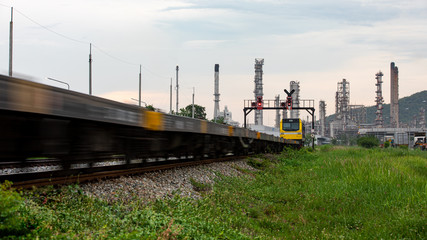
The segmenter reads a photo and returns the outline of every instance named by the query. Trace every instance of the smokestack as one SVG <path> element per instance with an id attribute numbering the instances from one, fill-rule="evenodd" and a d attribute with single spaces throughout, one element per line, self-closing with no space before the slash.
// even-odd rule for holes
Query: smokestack
<path id="1" fill-rule="evenodd" d="M 219 111 L 219 98 L 220 94 L 219 93 L 219 64 L 215 64 L 214 71 L 215 71 L 214 76 L 214 97 L 215 95 L 214 104 L 214 121 L 216 122 Z"/>
<path id="2" fill-rule="evenodd" d="M 391 74 L 390 73 L 391 79 L 391 86 L 390 115 L 390 124 L 392 128 L 399 128 L 399 111 L 398 98 L 399 100 L 398 93 L 398 69 L 394 62 L 391 62 L 391 70 L 390 68 Z"/>
<path id="3" fill-rule="evenodd" d="M 179 67 L 177 64 L 176 69 L 176 115 L 178 115 L 179 111 L 179 106 L 178 102 L 179 98 L 179 90 L 178 77 Z"/>
<path id="4" fill-rule="evenodd" d="M 320 135 L 322 136 L 326 136 L 325 130 L 325 126 L 326 110 L 326 104 L 324 100 L 320 100 L 319 103 L 319 109 L 320 127 Z"/>

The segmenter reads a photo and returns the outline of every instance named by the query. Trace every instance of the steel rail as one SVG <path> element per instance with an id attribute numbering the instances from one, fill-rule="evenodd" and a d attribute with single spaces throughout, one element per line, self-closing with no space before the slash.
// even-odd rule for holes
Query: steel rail
<path id="1" fill-rule="evenodd" d="M 49 185 L 63 185 L 77 183 L 81 183 L 95 180 L 119 177 L 121 176 L 141 174 L 141 173 L 150 172 L 175 168 L 184 167 L 207 164 L 215 162 L 231 161 L 245 158 L 248 156 L 230 156 L 221 158 L 197 160 L 189 159 L 164 161 L 160 162 L 144 163 L 148 166 L 141 166 L 141 164 L 137 167 L 133 168 L 132 166 L 137 164 L 131 164 L 117 165 L 105 167 L 88 168 L 56 171 L 6 175 L 2 175 L 3 180 L 12 179 L 13 184 L 12 186 L 16 188 L 23 188 L 25 189 Z M 16 180 L 18 176 L 21 181 L 13 181 L 14 177 Z M 78 174 L 73 175 L 65 175 L 73 172 Z M 116 169 L 125 167 L 127 169 Z"/>

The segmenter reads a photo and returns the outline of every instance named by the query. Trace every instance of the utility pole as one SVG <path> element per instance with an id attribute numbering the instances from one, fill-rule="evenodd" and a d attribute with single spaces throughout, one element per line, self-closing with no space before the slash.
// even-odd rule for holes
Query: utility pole
<path id="1" fill-rule="evenodd" d="M 177 64 L 176 69 L 176 114 L 180 113 L 179 112 L 179 107 L 178 109 L 179 103 L 178 105 L 179 95 L 179 91 L 178 76 L 179 67 Z"/>
<path id="2" fill-rule="evenodd" d="M 172 114 L 172 79 L 171 77 L 170 88 L 170 110 L 169 114 Z"/>
<path id="3" fill-rule="evenodd" d="M 90 47 L 89 62 L 89 94 L 92 95 L 92 63 L 91 48 L 91 44 L 90 42 Z"/>
<path id="4" fill-rule="evenodd" d="M 139 81 L 139 107 L 141 107 L 141 79 L 142 75 L 141 70 L 142 72 L 141 68 L 141 64 L 140 66 Z"/>
<path id="5" fill-rule="evenodd" d="M 10 30 L 9 48 L 9 76 L 12 77 L 12 71 L 13 53 L 13 6 L 11 9 L 11 13 Z"/>
<path id="6" fill-rule="evenodd" d="M 194 103 L 195 90 L 194 86 L 193 88 L 192 103 L 192 118 L 194 118 L 194 114 L 195 110 Z"/>

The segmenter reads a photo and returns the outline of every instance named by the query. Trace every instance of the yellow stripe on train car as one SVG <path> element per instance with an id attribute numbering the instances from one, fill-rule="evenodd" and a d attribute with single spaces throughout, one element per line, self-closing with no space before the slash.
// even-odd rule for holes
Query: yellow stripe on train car
<path id="1" fill-rule="evenodd" d="M 233 130 L 234 132 L 233 126 L 228 126 L 228 136 L 233 136 Z"/>
<path id="2" fill-rule="evenodd" d="M 163 122 L 163 115 L 165 114 L 161 113 L 152 111 L 145 111 L 145 115 L 144 127 L 150 130 L 156 131 L 160 131 L 164 129 Z"/>
<path id="3" fill-rule="evenodd" d="M 257 139 L 260 139 L 261 137 L 261 133 L 259 132 L 257 132 Z"/>
<path id="4" fill-rule="evenodd" d="M 208 127 L 208 122 L 203 120 L 202 120 L 200 124 L 200 132 L 203 133 L 207 133 Z"/>
<path id="5" fill-rule="evenodd" d="M 52 97 L 50 92 L 45 89 L 35 87 L 30 83 L 28 84 L 19 84 L 14 86 L 13 93 L 11 96 L 13 105 L 15 105 L 15 109 L 20 111 L 47 114 L 51 113 L 52 107 Z"/>

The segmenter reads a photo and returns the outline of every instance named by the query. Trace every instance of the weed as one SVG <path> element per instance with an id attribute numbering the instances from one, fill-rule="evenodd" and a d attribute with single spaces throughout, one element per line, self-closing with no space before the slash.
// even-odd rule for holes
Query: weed
<path id="1" fill-rule="evenodd" d="M 342 239 L 424 239 L 426 235 L 425 215 L 427 203 L 425 195 L 427 176 L 427 152 L 391 148 L 385 149 L 374 148 L 368 149 L 357 147 L 321 147 L 316 152 L 288 149 L 280 154 L 275 161 L 272 156 L 258 156 L 251 160 L 252 164 L 263 169 L 252 176 L 234 177 L 221 176 L 215 186 L 199 183 L 192 178 L 192 184 L 203 189 L 208 188 L 210 192 L 201 199 L 197 200 L 175 196 L 169 199 L 162 199 L 149 203 L 132 196 L 119 196 L 116 202 L 107 202 L 86 196 L 77 185 L 60 188 L 43 188 L 21 194 L 15 191 L 6 183 L 1 185 L 0 198 L 1 238 L 46 239 L 239 239 Z"/>
<path id="2" fill-rule="evenodd" d="M 190 178 L 190 181 L 195 191 L 201 192 L 210 191 L 212 188 L 211 184 L 199 182 L 192 178 Z"/>
<path id="3" fill-rule="evenodd" d="M 271 165 L 271 161 L 268 159 L 254 158 L 250 158 L 247 160 L 247 164 L 251 166 L 256 169 L 260 170 L 264 170 L 270 166 Z"/>

